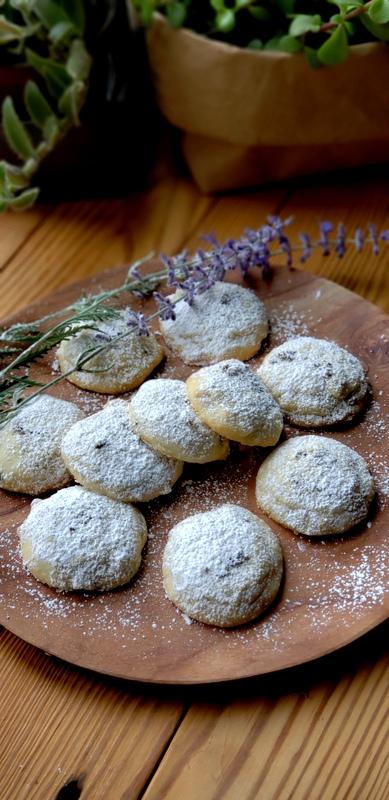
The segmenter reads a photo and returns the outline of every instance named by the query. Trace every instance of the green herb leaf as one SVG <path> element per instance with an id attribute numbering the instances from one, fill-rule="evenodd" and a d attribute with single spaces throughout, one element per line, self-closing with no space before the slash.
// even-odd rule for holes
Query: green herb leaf
<path id="1" fill-rule="evenodd" d="M 347 59 L 348 53 L 348 38 L 347 33 L 343 25 L 339 25 L 318 50 L 317 53 L 318 58 L 321 63 L 329 66 L 342 63 Z"/>
<path id="2" fill-rule="evenodd" d="M 80 39 L 75 39 L 71 45 L 70 52 L 66 64 L 66 71 L 74 80 L 86 81 L 90 72 L 92 61 L 91 57 L 87 51 L 83 41 Z"/>
<path id="3" fill-rule="evenodd" d="M 45 79 L 48 89 L 52 95 L 59 99 L 65 90 L 71 83 L 71 77 L 64 66 L 51 59 L 45 58 L 28 48 L 27 47 L 25 53 L 27 62 Z"/>
<path id="4" fill-rule="evenodd" d="M 24 101 L 29 114 L 32 120 L 37 127 L 43 129 L 48 119 L 53 116 L 54 112 L 53 111 L 40 89 L 34 81 L 30 80 L 26 84 L 24 92 Z"/>
<path id="5" fill-rule="evenodd" d="M 256 50 L 262 50 L 263 48 L 263 42 L 259 39 L 254 39 L 247 44 L 247 49 Z"/>
<path id="6" fill-rule="evenodd" d="M 217 30 L 223 33 L 228 33 L 235 28 L 235 16 L 234 12 L 230 9 L 226 9 L 220 12 L 216 15 L 215 24 Z"/>
<path id="7" fill-rule="evenodd" d="M 269 10 L 261 6 L 250 6 L 248 9 L 249 13 L 256 19 L 263 22 L 270 20 L 270 14 Z"/>
<path id="8" fill-rule="evenodd" d="M 35 188 L 29 188 L 24 191 L 14 198 L 10 199 L 8 203 L 10 208 L 16 211 L 22 211 L 27 209 L 32 206 L 35 202 L 39 194 L 39 189 Z"/>
<path id="9" fill-rule="evenodd" d="M 171 2 L 167 7 L 166 11 L 168 20 L 173 27 L 177 28 L 181 27 L 184 23 L 186 18 L 187 12 L 186 8 L 184 3 L 176 2 Z"/>
<path id="10" fill-rule="evenodd" d="M 375 23 L 381 25 L 389 22 L 389 0 L 374 0 L 373 4 L 370 7 L 368 13 L 369 18 Z"/>
<path id="11" fill-rule="evenodd" d="M 359 18 L 366 29 L 377 39 L 383 41 L 389 42 L 389 22 L 381 25 L 376 23 L 372 21 L 368 14 L 362 14 Z"/>
<path id="12" fill-rule="evenodd" d="M 315 15 L 299 14 L 293 20 L 290 26 L 289 31 L 289 35 L 296 37 L 298 37 L 309 32 L 317 33 L 320 29 L 321 21 L 321 17 L 317 14 Z"/>
<path id="13" fill-rule="evenodd" d="M 4 101 L 2 107 L 2 123 L 4 132 L 7 142 L 13 151 L 22 159 L 34 158 L 35 152 L 33 144 L 25 126 L 16 112 L 12 99 L 8 96 Z"/>
<path id="14" fill-rule="evenodd" d="M 267 50 L 271 50 L 293 54 L 297 54 L 303 51 L 303 46 L 301 42 L 297 39 L 289 35 L 284 35 L 275 37 L 267 42 L 263 48 Z"/>

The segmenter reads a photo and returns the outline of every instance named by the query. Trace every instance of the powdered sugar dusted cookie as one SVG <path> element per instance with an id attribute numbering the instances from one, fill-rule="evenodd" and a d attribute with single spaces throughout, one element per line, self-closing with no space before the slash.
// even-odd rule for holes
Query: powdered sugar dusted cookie
<path id="1" fill-rule="evenodd" d="M 43 393 L 29 402 L 0 430 L 0 485 L 3 489 L 35 495 L 39 495 L 51 490 L 65 486 L 72 479 L 61 457 L 60 444 L 62 437 L 73 424 L 84 417 L 83 412 L 74 404 Z"/>
<path id="2" fill-rule="evenodd" d="M 163 575 L 165 591 L 170 600 L 182 611 L 197 620 L 212 625 L 230 627 L 250 621 L 265 611 L 277 595 L 281 581 L 283 569 L 282 551 L 277 537 L 263 521 L 241 506 L 226 504 L 207 512 L 188 517 L 174 527 L 170 532 L 163 559 Z"/>
<path id="3" fill-rule="evenodd" d="M 203 463 L 226 458 L 229 452 L 229 443 L 201 422 L 191 407 L 184 382 L 179 380 L 165 379 L 156 379 L 145 382 L 132 398 L 130 405 L 130 414 L 136 430 L 140 437 L 151 446 L 166 456 L 193 463 Z"/>
<path id="4" fill-rule="evenodd" d="M 246 445 L 257 446 L 270 446 L 276 444 L 280 436 L 283 425 L 283 417 L 280 408 L 259 377 L 253 373 L 249 366 L 238 360 L 230 359 L 201 369 L 191 375 L 187 380 L 187 390 L 190 401 L 195 411 L 203 422 L 221 435 Z"/>
<path id="5" fill-rule="evenodd" d="M 172 351 L 188 364 L 202 365 L 216 362 L 230 358 L 249 359 L 258 351 L 263 340 L 268 334 L 268 319 L 265 307 L 253 291 L 231 283 L 217 282 L 213 287 L 202 294 L 195 297 L 192 306 L 183 301 L 175 306 L 176 320 L 160 320 L 160 327 L 165 340 Z M 170 297 L 170 301 L 180 295 L 179 291 Z"/>
<path id="6" fill-rule="evenodd" d="M 290 439 L 276 449 L 265 459 L 258 472 L 256 484 L 256 496 L 259 506 L 275 520 L 296 532 L 311 536 L 321 536 L 345 532 L 366 518 L 370 505 L 375 493 L 374 482 L 363 458 L 355 451 L 334 439 L 320 436 L 310 435 Z"/>
<path id="7" fill-rule="evenodd" d="M 141 335 L 133 331 L 115 345 L 95 356 L 85 364 L 85 369 L 76 371 L 69 376 L 68 380 L 81 388 L 105 394 L 119 394 L 136 387 L 142 383 L 163 358 L 163 350 L 154 335 Z M 82 330 L 69 339 L 61 342 L 57 352 L 58 359 L 62 373 L 75 368 L 82 353 L 92 348 L 96 348 L 124 333 L 129 333 L 127 314 L 123 311 L 120 316 L 111 320 L 98 323 L 98 330 Z"/>
<path id="8" fill-rule="evenodd" d="M 290 421 L 294 424 L 307 427 L 332 425 L 352 419 L 364 406 L 368 392 L 368 385 L 365 372 L 361 363 L 356 357 L 333 342 L 309 337 L 297 337 L 288 340 L 271 351 L 264 359 L 258 371 L 259 375 L 280 405 Z"/>
<path id="9" fill-rule="evenodd" d="M 147 537 L 147 527 L 142 514 L 132 506 L 92 493 L 79 486 L 72 486 L 56 493 L 47 499 L 33 501 L 29 515 L 19 530 L 22 557 L 27 568 L 38 580 L 61 591 L 105 591 L 127 583 L 136 574 L 141 562 L 141 553 Z"/>
<path id="10" fill-rule="evenodd" d="M 128 411 L 129 404 L 123 400 L 115 400 L 106 404 L 103 410 L 84 419 L 72 426 L 62 441 L 61 451 L 66 465 L 76 480 L 88 489 L 124 502 L 144 502 L 171 491 L 173 485 L 182 472 L 183 466 L 182 462 L 168 458 L 158 453 L 140 439 L 133 428 Z"/>

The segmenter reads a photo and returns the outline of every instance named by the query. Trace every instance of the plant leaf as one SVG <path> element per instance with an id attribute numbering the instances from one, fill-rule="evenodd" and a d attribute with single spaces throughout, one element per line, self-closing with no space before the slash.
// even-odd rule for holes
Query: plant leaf
<path id="1" fill-rule="evenodd" d="M 314 15 L 300 14 L 293 19 L 289 29 L 289 35 L 293 36 L 298 37 L 307 33 L 312 32 L 317 33 L 320 29 L 321 22 L 321 18 L 319 14 Z"/>
<path id="2" fill-rule="evenodd" d="M 24 94 L 24 101 L 29 114 L 35 125 L 41 129 L 44 129 L 47 119 L 54 115 L 53 111 L 37 84 L 33 80 L 28 80 L 25 87 Z"/>
<path id="3" fill-rule="evenodd" d="M 187 15 L 187 11 L 184 3 L 178 2 L 172 2 L 167 6 L 166 11 L 167 17 L 172 27 L 180 28 L 184 23 Z"/>
<path id="4" fill-rule="evenodd" d="M 320 62 L 328 66 L 342 63 L 347 59 L 348 53 L 348 38 L 347 33 L 343 25 L 339 25 L 317 51 L 317 55 Z"/>
<path id="5" fill-rule="evenodd" d="M 35 156 L 35 151 L 32 142 L 25 126 L 18 115 L 16 111 L 11 97 L 6 97 L 2 106 L 2 123 L 5 136 L 8 143 L 11 148 L 21 159 L 26 160 Z"/>
<path id="6" fill-rule="evenodd" d="M 381 25 L 389 22 L 389 0 L 374 0 L 373 4 L 370 7 L 368 13 L 369 18 L 375 23 Z"/>
<path id="7" fill-rule="evenodd" d="M 45 58 L 28 48 L 27 47 L 25 53 L 27 62 L 45 79 L 48 89 L 52 95 L 59 99 L 65 90 L 71 84 L 71 77 L 68 73 L 65 67 L 51 59 Z"/>
<path id="8" fill-rule="evenodd" d="M 39 194 L 39 188 L 30 188 L 27 189 L 17 196 L 13 198 L 8 201 L 8 206 L 16 211 L 20 211 L 25 210 L 31 207 L 35 202 Z"/>
<path id="9" fill-rule="evenodd" d="M 82 81 L 87 80 L 91 68 L 92 60 L 85 47 L 84 42 L 80 39 L 76 39 L 71 43 L 70 52 L 66 64 L 67 73 L 74 79 Z"/>

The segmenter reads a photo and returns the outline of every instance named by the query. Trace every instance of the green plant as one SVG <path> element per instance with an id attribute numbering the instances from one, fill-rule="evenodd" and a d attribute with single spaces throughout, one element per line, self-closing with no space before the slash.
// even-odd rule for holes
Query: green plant
<path id="1" fill-rule="evenodd" d="M 304 52 L 311 66 L 316 67 L 341 63 L 346 60 L 350 44 L 374 40 L 389 41 L 389 0 L 352 0 L 269 0 L 134 0 L 134 4 L 145 26 L 152 24 L 154 11 L 163 13 L 173 27 L 185 26 L 207 36 L 223 40 L 236 45 L 258 50 L 274 50 L 293 54 Z"/>
<path id="2" fill-rule="evenodd" d="M 81 0 L 0 0 L 0 63 L 15 68 L 23 64 L 31 74 L 24 86 L 23 97 L 15 101 L 11 96 L 7 96 L 2 103 L 2 131 L 9 148 L 18 157 L 18 164 L 7 160 L 0 161 L 0 212 L 9 209 L 20 210 L 32 205 L 39 192 L 38 188 L 29 185 L 44 159 L 56 146 L 59 140 L 74 126 L 79 124 L 79 115 L 86 96 L 91 60 L 84 41 L 85 29 L 85 3 Z"/>

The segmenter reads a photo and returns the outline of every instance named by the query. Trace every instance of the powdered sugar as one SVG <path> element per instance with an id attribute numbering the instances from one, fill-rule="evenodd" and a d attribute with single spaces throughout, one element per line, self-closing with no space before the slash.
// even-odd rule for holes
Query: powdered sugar
<path id="1" fill-rule="evenodd" d="M 67 466 L 77 481 L 94 491 L 125 502 L 145 502 L 161 494 L 169 493 L 182 471 L 182 463 L 159 454 L 141 440 L 134 430 L 129 415 L 129 404 L 123 400 L 115 400 L 108 403 L 103 410 L 86 418 L 72 427 L 62 441 L 61 451 Z"/>
<path id="2" fill-rule="evenodd" d="M 217 282 L 213 287 L 203 294 L 196 296 L 192 306 L 185 302 L 178 303 L 175 307 L 176 319 L 160 321 L 161 331 L 169 347 L 186 363 L 200 365 L 211 363 L 233 357 L 248 359 L 258 351 L 261 343 L 268 333 L 268 321 L 265 306 L 253 291 L 231 283 Z M 171 301 L 179 296 L 180 289 L 176 294 L 169 297 Z"/>
<path id="3" fill-rule="evenodd" d="M 154 368 L 163 359 L 163 350 L 154 335 L 140 336 L 136 331 L 121 339 L 113 346 L 90 359 L 83 371 L 76 371 L 69 376 L 68 380 L 82 388 L 108 394 L 118 394 L 137 386 L 149 375 Z M 128 322 L 128 313 L 125 309 L 119 316 L 105 322 L 98 322 L 98 330 L 84 329 L 69 339 L 62 341 L 57 352 L 58 359 L 62 373 L 74 369 L 80 356 L 89 349 L 96 348 L 125 333 L 129 333 Z"/>
<path id="4" fill-rule="evenodd" d="M 290 339 L 272 350 L 265 358 L 260 366 L 258 373 L 283 410 L 294 424 L 310 427 L 335 424 L 352 418 L 362 407 L 366 399 L 368 387 L 363 366 L 357 358 L 333 342 L 309 337 L 298 337 Z"/>
<path id="5" fill-rule="evenodd" d="M 205 423 L 222 435 L 246 445 L 272 446 L 278 441 L 283 427 L 283 417 L 279 407 L 259 377 L 251 371 L 249 366 L 234 358 L 202 369 L 194 373 L 188 378 L 187 385 L 189 398 L 195 410 Z"/>
<path id="6" fill-rule="evenodd" d="M 277 539 L 269 527 L 247 510 L 238 505 L 226 504 L 209 511 L 186 518 L 170 531 L 163 558 L 164 587 L 169 597 L 179 608 L 190 616 L 207 623 L 222 626 L 233 626 L 249 621 L 265 610 L 277 594 L 282 574 L 282 551 Z"/>
<path id="7" fill-rule="evenodd" d="M 311 536 L 327 535 L 348 530 L 366 517 L 375 492 L 373 480 L 362 457 L 350 448 L 336 440 L 320 436 L 303 436 L 290 439 L 270 454 L 260 468 L 256 484 L 256 496 L 259 504 L 271 517 L 292 530 Z"/>
<path id="8" fill-rule="evenodd" d="M 95 494 L 76 485 L 59 491 L 46 500 L 33 500 L 29 515 L 19 530 L 23 557 L 29 570 L 40 580 L 62 591 L 81 590 L 105 590 L 127 583 L 139 568 L 142 548 L 147 538 L 146 522 L 140 512 L 132 507 Z"/>
<path id="9" fill-rule="evenodd" d="M 9 490 L 38 495 L 50 490 L 66 485 L 71 479 L 60 455 L 60 443 L 63 436 L 70 427 L 84 416 L 82 411 L 74 404 L 43 393 L 22 408 L 17 416 L 13 418 L 0 430 L 0 486 Z"/>
<path id="10" fill-rule="evenodd" d="M 133 397 L 130 406 L 130 413 L 136 430 L 143 440 L 167 456 L 195 463 L 201 463 L 224 458 L 228 455 L 229 449 L 228 442 L 202 423 L 191 407 L 184 382 L 171 379 L 156 379 L 144 383 Z"/>

